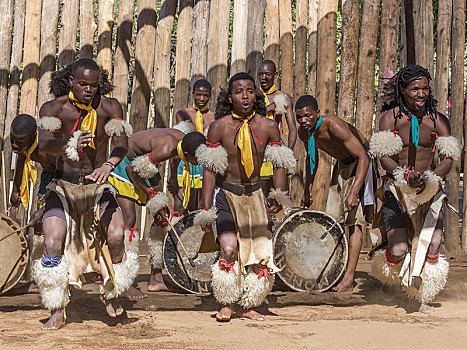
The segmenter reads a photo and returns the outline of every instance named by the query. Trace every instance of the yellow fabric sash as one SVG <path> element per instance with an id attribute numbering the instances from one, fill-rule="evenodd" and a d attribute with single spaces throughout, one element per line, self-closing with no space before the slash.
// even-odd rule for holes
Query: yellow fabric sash
<path id="1" fill-rule="evenodd" d="M 182 143 L 182 139 L 177 145 L 177 149 L 178 157 L 185 162 L 184 169 L 183 167 L 182 184 L 182 190 L 184 198 L 183 199 L 183 205 L 185 209 L 188 205 L 190 197 L 190 184 L 191 176 L 189 163 L 186 159 L 183 152 L 181 145 Z"/>
<path id="2" fill-rule="evenodd" d="M 255 115 L 254 111 L 250 116 L 246 117 L 242 117 L 232 112 L 232 116 L 236 119 L 240 119 L 242 122 L 237 129 L 239 128 L 238 132 L 237 143 L 238 147 L 241 152 L 241 161 L 244 168 L 247 176 L 250 177 L 254 169 L 253 156 L 252 158 L 251 136 L 249 128 L 249 122 Z"/>
<path id="3" fill-rule="evenodd" d="M 203 123 L 203 119 L 202 112 L 206 111 L 208 108 L 208 106 L 205 106 L 205 107 L 201 109 L 194 103 L 193 102 L 193 107 L 196 111 L 195 122 L 195 127 L 197 132 L 204 133 Z"/>
<path id="4" fill-rule="evenodd" d="M 87 114 L 84 118 L 81 124 L 80 130 L 90 130 L 91 134 L 95 134 L 96 129 L 97 125 L 97 114 L 96 110 L 92 106 L 92 102 L 88 105 L 83 104 L 78 101 L 71 90 L 69 93 L 69 98 L 73 105 L 77 107 L 82 110 L 86 110 Z M 95 147 L 93 139 L 91 139 L 89 146 L 95 150 Z"/>
<path id="5" fill-rule="evenodd" d="M 270 103 L 267 95 L 272 94 L 277 91 L 275 84 L 274 84 L 266 91 L 264 91 L 261 87 L 260 89 L 263 94 L 265 98 L 265 103 L 267 107 Z M 269 111 L 266 116 L 268 118 L 274 120 L 274 113 L 273 111 Z"/>
<path id="6" fill-rule="evenodd" d="M 21 186 L 20 191 L 20 195 L 21 201 L 27 212 L 28 208 L 29 202 L 29 198 L 28 179 L 32 183 L 33 187 L 35 185 L 37 178 L 37 170 L 32 161 L 30 157 L 33 151 L 37 148 L 38 142 L 38 135 L 36 132 L 36 137 L 34 142 L 31 146 L 26 153 L 26 159 L 24 165 L 22 176 Z"/>

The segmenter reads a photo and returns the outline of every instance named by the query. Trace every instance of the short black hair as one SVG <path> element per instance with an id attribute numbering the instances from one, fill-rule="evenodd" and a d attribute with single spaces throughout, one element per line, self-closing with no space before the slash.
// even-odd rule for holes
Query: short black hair
<path id="1" fill-rule="evenodd" d="M 76 73 L 77 68 L 81 68 L 90 70 L 95 71 L 100 71 L 100 67 L 99 66 L 94 60 L 87 58 L 81 58 L 71 64 L 71 75 L 74 77 Z"/>
<path id="2" fill-rule="evenodd" d="M 195 153 L 199 146 L 206 143 L 206 138 L 202 133 L 198 132 L 190 132 L 183 137 L 181 145 L 182 150 L 192 156 L 195 157 Z"/>
<path id="3" fill-rule="evenodd" d="M 231 95 L 232 91 L 232 86 L 234 81 L 241 80 L 248 80 L 252 81 L 254 85 L 254 89 L 256 90 L 256 84 L 254 78 L 249 74 L 245 72 L 240 72 L 238 73 L 237 73 L 230 78 L 228 88 L 228 95 Z"/>
<path id="4" fill-rule="evenodd" d="M 274 74 L 277 70 L 277 68 L 275 62 L 271 60 L 265 60 L 260 63 L 260 67 L 262 65 L 266 65 L 272 67 L 274 71 Z"/>
<path id="5" fill-rule="evenodd" d="M 17 135 L 35 135 L 35 134 L 37 130 L 37 126 L 35 118 L 28 114 L 20 114 L 14 118 L 11 124 L 11 132 Z"/>
<path id="6" fill-rule="evenodd" d="M 300 109 L 302 109 L 306 107 L 310 107 L 314 110 L 317 111 L 318 109 L 318 104 L 316 98 L 310 95 L 303 95 L 297 100 L 295 106 L 295 110 Z"/>
<path id="7" fill-rule="evenodd" d="M 209 90 L 210 93 L 212 91 L 212 87 L 210 82 L 208 80 L 204 79 L 198 79 L 193 85 L 193 93 L 196 89 L 201 88 L 205 88 Z"/>

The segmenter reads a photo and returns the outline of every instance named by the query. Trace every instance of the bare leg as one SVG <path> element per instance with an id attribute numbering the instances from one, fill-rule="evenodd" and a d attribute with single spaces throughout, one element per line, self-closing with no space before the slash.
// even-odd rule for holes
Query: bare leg
<path id="1" fill-rule="evenodd" d="M 360 225 L 349 226 L 349 256 L 345 274 L 342 280 L 337 286 L 332 289 L 332 291 L 339 292 L 352 291 L 353 287 L 354 280 L 354 276 L 362 244 L 363 237 L 362 230 Z"/>
<path id="2" fill-rule="evenodd" d="M 124 231 L 123 233 L 124 224 L 122 212 L 120 209 L 109 208 L 101 215 L 101 227 L 104 233 L 106 234 L 112 263 L 116 264 L 121 262 L 124 256 Z M 101 299 L 106 306 L 106 310 L 110 317 L 116 317 L 122 314 L 124 311 L 117 298 L 106 300 L 101 296 Z"/>
<path id="3" fill-rule="evenodd" d="M 152 292 L 163 291 L 167 291 L 168 289 L 164 281 L 161 269 L 155 269 L 151 266 L 151 271 L 150 280 L 148 286 L 148 291 Z"/>
<path id="4" fill-rule="evenodd" d="M 218 238 L 221 250 L 220 256 L 228 262 L 226 263 L 231 263 L 235 261 L 236 257 L 237 249 L 237 237 L 236 233 L 232 232 L 222 232 Z M 216 320 L 219 322 L 229 322 L 231 318 L 234 313 L 234 309 L 232 303 L 227 305 L 223 305 L 219 312 L 216 315 Z M 236 271 L 237 274 L 241 273 L 240 271 Z"/>
<path id="5" fill-rule="evenodd" d="M 67 225 L 63 219 L 53 216 L 45 219 L 43 223 L 44 229 L 44 253 L 53 258 L 61 255 L 63 242 L 65 238 Z M 42 327 L 42 329 L 49 330 L 57 330 L 65 324 L 64 313 L 64 309 L 56 309 L 51 311 L 51 315 L 47 322 Z"/>

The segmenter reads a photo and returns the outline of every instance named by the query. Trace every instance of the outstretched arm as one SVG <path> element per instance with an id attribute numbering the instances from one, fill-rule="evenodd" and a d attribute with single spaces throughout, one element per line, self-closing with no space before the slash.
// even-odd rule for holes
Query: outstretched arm
<path id="1" fill-rule="evenodd" d="M 294 147 L 296 142 L 297 136 L 297 129 L 295 119 L 293 112 L 293 102 L 291 96 L 288 94 L 286 94 L 287 98 L 287 102 L 286 117 L 288 128 L 289 133 L 288 136 L 288 147 L 293 150 Z"/>

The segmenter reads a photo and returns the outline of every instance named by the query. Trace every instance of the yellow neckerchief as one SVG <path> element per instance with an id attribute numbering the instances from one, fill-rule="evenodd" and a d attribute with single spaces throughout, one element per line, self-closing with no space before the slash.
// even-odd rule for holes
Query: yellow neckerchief
<path id="1" fill-rule="evenodd" d="M 251 142 L 251 136 L 249 128 L 249 122 L 255 115 L 255 111 L 250 115 L 246 117 L 242 117 L 232 112 L 232 118 L 239 119 L 243 122 L 237 126 L 236 131 L 238 130 L 237 145 L 241 152 L 241 162 L 244 167 L 246 175 L 250 177 L 254 169 L 254 165 L 253 160 Z"/>
<path id="2" fill-rule="evenodd" d="M 190 186 L 191 176 L 189 163 L 186 159 L 183 152 L 181 145 L 182 143 L 182 139 L 177 145 L 177 149 L 178 157 L 185 162 L 184 169 L 183 167 L 182 182 L 182 190 L 184 198 L 183 199 L 183 208 L 187 208 L 189 202 L 190 196 Z"/>
<path id="3" fill-rule="evenodd" d="M 260 89 L 263 94 L 265 98 L 265 103 L 267 107 L 270 103 L 269 100 L 267 96 L 268 95 L 275 93 L 277 90 L 277 89 L 274 83 L 267 91 L 264 91 L 260 86 Z M 268 118 L 274 120 L 274 113 L 273 111 L 269 111 L 266 116 Z"/>
<path id="4" fill-rule="evenodd" d="M 31 147 L 27 150 L 26 155 L 26 159 L 24 165 L 20 190 L 20 195 L 21 201 L 27 212 L 28 208 L 29 202 L 29 198 L 28 179 L 32 183 L 33 187 L 35 185 L 37 177 L 37 170 L 32 161 L 30 157 L 33 152 L 37 147 L 38 143 L 38 135 L 36 132 L 36 137 Z"/>
<path id="5" fill-rule="evenodd" d="M 193 102 L 193 107 L 196 111 L 195 122 L 195 127 L 197 132 L 204 133 L 203 120 L 202 112 L 208 110 L 208 106 L 203 107 L 205 108 L 200 108 L 194 103 Z"/>
<path id="6" fill-rule="evenodd" d="M 71 89 L 69 93 L 69 98 L 73 105 L 77 107 L 82 110 L 87 110 L 87 115 L 83 119 L 81 125 L 80 130 L 90 130 L 91 134 L 95 134 L 97 123 L 97 114 L 96 110 L 92 106 L 92 102 L 88 105 L 83 104 L 78 101 L 75 97 Z M 91 139 L 89 146 L 95 150 L 95 147 L 93 139 Z"/>

